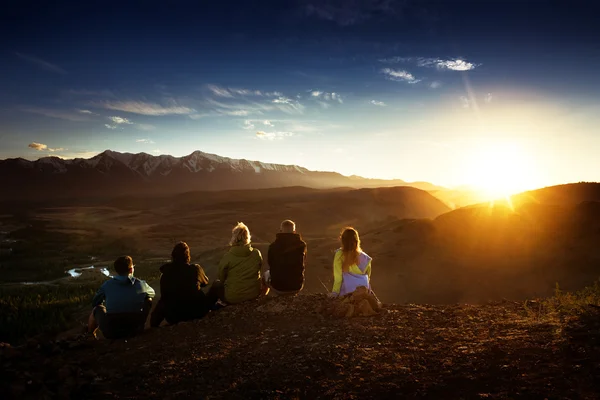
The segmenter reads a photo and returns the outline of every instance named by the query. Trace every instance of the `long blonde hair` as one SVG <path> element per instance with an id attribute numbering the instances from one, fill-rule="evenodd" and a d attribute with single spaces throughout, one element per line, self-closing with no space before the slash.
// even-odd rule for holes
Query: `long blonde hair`
<path id="1" fill-rule="evenodd" d="M 360 244 L 360 240 L 358 231 L 351 227 L 347 227 L 342 230 L 342 232 L 340 236 L 340 240 L 342 245 L 342 268 L 343 272 L 348 272 L 349 268 L 354 264 L 358 264 L 359 260 L 359 255 L 362 250 Z"/>
<path id="2" fill-rule="evenodd" d="M 229 243 L 231 246 L 238 245 L 246 245 L 250 243 L 251 239 L 249 228 L 242 222 L 238 222 L 238 223 L 232 230 L 232 236 Z"/>

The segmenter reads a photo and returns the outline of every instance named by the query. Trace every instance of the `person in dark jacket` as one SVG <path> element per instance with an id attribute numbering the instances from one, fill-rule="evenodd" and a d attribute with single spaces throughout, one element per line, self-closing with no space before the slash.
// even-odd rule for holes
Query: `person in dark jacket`
<path id="1" fill-rule="evenodd" d="M 276 236 L 276 240 L 269 246 L 268 253 L 268 259 L 269 269 L 265 274 L 266 282 L 272 290 L 274 295 L 296 294 L 301 291 L 304 285 L 305 260 L 307 248 L 306 244 L 301 237 L 296 231 L 295 223 L 290 220 L 286 220 L 281 223 L 280 232 Z"/>
<path id="2" fill-rule="evenodd" d="M 155 295 L 154 289 L 144 281 L 133 277 L 134 270 L 133 259 L 129 256 L 121 256 L 114 263 L 114 268 L 117 275 L 103 283 L 94 296 L 92 302 L 93 309 L 88 322 L 88 331 L 95 335 L 96 329 L 100 329 L 104 337 L 110 339 L 129 337 L 143 331 L 145 323 L 152 305 L 152 300 Z"/>
<path id="3" fill-rule="evenodd" d="M 184 242 L 178 242 L 172 250 L 172 262 L 161 266 L 160 293 L 161 297 L 151 316 L 151 327 L 158 327 L 164 319 L 170 324 L 202 318 L 206 315 L 217 299 L 206 295 L 201 289 L 207 285 L 209 281 L 202 267 L 197 264 L 190 264 L 191 257 L 189 246 Z"/>

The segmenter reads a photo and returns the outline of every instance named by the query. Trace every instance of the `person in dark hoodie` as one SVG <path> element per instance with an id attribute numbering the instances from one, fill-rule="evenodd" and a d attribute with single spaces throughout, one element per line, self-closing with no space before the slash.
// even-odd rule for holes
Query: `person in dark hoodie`
<path id="1" fill-rule="evenodd" d="M 307 248 L 306 244 L 301 237 L 296 231 L 295 223 L 290 220 L 286 220 L 281 223 L 280 232 L 276 236 L 276 240 L 270 244 L 268 251 L 268 258 L 269 270 L 265 272 L 265 278 L 267 285 L 271 288 L 274 295 L 293 295 L 301 291 L 304 285 L 305 260 Z"/>
<path id="2" fill-rule="evenodd" d="M 99 288 L 92 301 L 93 309 L 88 322 L 88 331 L 95 335 L 95 330 L 99 328 L 105 338 L 114 339 L 133 336 L 142 331 L 151 308 L 155 292 L 145 281 L 133 277 L 134 270 L 133 259 L 129 256 L 121 256 L 114 263 L 114 268 L 117 275 L 107 281 Z"/>
<path id="3" fill-rule="evenodd" d="M 191 258 L 189 246 L 184 242 L 179 242 L 174 247 L 171 254 L 172 261 L 161 267 L 160 291 L 161 297 L 151 316 L 151 327 L 158 327 L 164 319 L 170 324 L 197 319 L 204 317 L 217 300 L 216 296 L 213 298 L 200 290 L 210 282 L 201 265 L 195 264 L 190 264 Z"/>

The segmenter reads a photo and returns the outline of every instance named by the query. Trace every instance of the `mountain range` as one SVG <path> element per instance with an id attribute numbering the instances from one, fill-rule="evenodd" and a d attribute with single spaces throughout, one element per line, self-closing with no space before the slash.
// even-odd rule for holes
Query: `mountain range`
<path id="1" fill-rule="evenodd" d="M 114 196 L 134 194 L 164 194 L 203 190 L 207 191 L 302 186 L 314 188 L 351 187 L 358 188 L 401 186 L 410 186 L 425 190 L 439 190 L 444 188 L 425 182 L 407 182 L 400 180 L 369 179 L 357 176 L 347 176 L 334 172 L 312 171 L 296 165 L 282 165 L 242 159 L 234 159 L 197 151 L 182 157 L 166 155 L 155 156 L 145 153 L 130 154 L 107 150 L 91 158 L 62 159 L 58 157 L 45 157 L 32 161 L 19 158 L 0 160 L 0 185 L 10 190 L 3 190 L 0 199 L 17 199 L 34 198 L 43 194 L 45 198 L 105 196 Z"/>

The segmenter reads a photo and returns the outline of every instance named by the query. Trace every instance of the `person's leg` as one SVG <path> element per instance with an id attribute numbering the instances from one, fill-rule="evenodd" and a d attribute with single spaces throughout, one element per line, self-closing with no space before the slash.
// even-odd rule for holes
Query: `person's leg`
<path id="1" fill-rule="evenodd" d="M 98 305 L 93 309 L 91 314 L 88 320 L 88 332 L 93 333 L 99 328 L 101 329 L 105 326 L 106 316 L 107 311 L 104 305 Z"/>
<path id="2" fill-rule="evenodd" d="M 216 303 L 218 300 L 225 301 L 225 287 L 223 282 L 219 280 L 215 280 L 212 284 L 207 294 L 207 301 L 212 304 Z"/>

